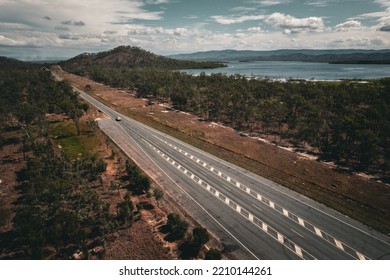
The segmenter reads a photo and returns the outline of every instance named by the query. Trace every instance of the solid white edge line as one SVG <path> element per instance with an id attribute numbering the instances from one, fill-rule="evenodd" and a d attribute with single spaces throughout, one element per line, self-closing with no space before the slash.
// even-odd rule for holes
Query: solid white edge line
<path id="1" fill-rule="evenodd" d="M 286 193 L 279 190 L 265 182 L 259 182 L 262 184 L 286 196 L 291 198 L 301 204 L 306 205 L 317 211 L 334 219 L 356 230 L 386 244 L 389 243 L 375 236 L 342 220 L 333 216 L 330 214 L 296 198 Z M 72 86 L 75 90 L 79 92 L 79 94 L 83 99 L 87 99 L 87 101 L 92 102 L 87 98 L 83 97 L 82 94 L 87 96 L 96 102 L 103 104 L 103 106 L 114 112 L 114 110 L 99 101 L 73 86 Z M 228 165 L 223 162 L 222 164 L 227 167 L 231 168 L 242 174 L 257 181 L 259 181 L 249 174 L 244 174 L 244 173 L 236 169 L 233 164 L 229 163 L 231 166 Z M 169 175 L 165 173 L 143 149 L 133 140 L 140 148 L 159 168 L 165 174 L 172 180 Z M 366 259 L 366 256 L 357 251 L 356 253 L 360 259 Z M 173 138 L 166 134 L 156 130 L 159 134 L 163 135 L 168 138 L 173 139 Z M 206 152 L 196 148 L 197 151 L 201 154 L 206 154 Z M 189 148 L 188 144 L 184 143 L 185 142 L 180 141 L 181 144 Z M 123 128 L 123 127 L 119 125 L 124 132 L 131 138 L 132 138 Z M 322 237 L 321 232 L 317 232 L 318 228 L 315 228 L 317 234 Z M 207 155 L 215 160 L 216 156 L 209 155 L 207 152 Z M 198 204 L 191 196 L 187 193 L 188 196 Z M 227 231 L 234 239 L 235 237 L 231 233 Z M 203 207 L 202 208 L 214 219 Z M 271 201 L 272 205 L 274 209 L 274 203 Z M 285 188 L 284 186 L 279 185 L 280 187 Z M 130 118 L 126 117 L 131 122 Z M 241 184 L 237 183 L 238 187 Z M 91 104 L 94 105 L 96 108 L 96 104 Z M 252 254 L 254 253 L 247 250 Z M 115 141 L 110 137 L 115 143 Z M 179 141 L 177 139 L 174 141 Z M 268 181 L 265 177 L 264 179 Z M 183 191 L 183 189 L 179 186 Z"/>
<path id="2" fill-rule="evenodd" d="M 155 165 L 159 169 L 184 193 L 200 208 L 219 226 L 229 235 L 243 248 L 251 255 L 256 259 L 259 260 L 259 258 L 248 248 L 236 237 L 228 230 L 212 215 L 198 202 L 187 192 L 179 185 L 163 170 L 161 168 L 144 150 L 124 129 L 122 126 L 115 122 L 113 123 L 122 129 L 125 134 L 133 140 L 133 141 L 140 149 Z M 101 103 L 101 102 L 74 87 L 76 89 L 87 96 L 91 98 L 99 103 Z M 111 136 L 106 134 L 118 147 L 120 147 L 119 143 L 116 142 Z M 124 151 L 127 156 L 129 156 L 139 167 L 139 165 L 136 160 L 135 160 L 125 151 Z M 81 97 L 85 99 L 90 102 L 93 106 L 97 107 L 92 101 L 87 98 Z M 103 104 L 106 107 L 110 109 L 109 107 Z M 147 173 L 145 170 L 143 171 Z"/>
<path id="3" fill-rule="evenodd" d="M 334 237 L 328 234 L 330 236 L 338 243 L 334 244 L 328 240 L 325 239 L 321 232 L 321 230 L 313 226 L 315 230 L 316 235 L 320 237 L 329 243 L 336 246 L 339 250 L 340 249 L 345 252 L 344 248 L 341 242 L 339 241 Z M 278 207 L 282 208 L 283 213 L 282 214 L 291 220 L 295 222 L 297 222 L 295 220 L 289 217 L 289 211 L 284 208 L 280 206 Z M 218 171 L 218 176 L 230 182 L 230 177 L 227 176 L 227 179 L 223 178 L 222 176 L 222 172 L 210 166 L 210 170 L 213 171 L 215 170 Z M 251 194 L 251 189 L 242 184 L 237 181 L 236 182 L 236 186 L 239 185 L 238 187 L 242 186 L 245 187 L 245 192 L 249 194 Z M 296 216 L 298 220 L 298 224 L 302 226 L 307 229 L 305 226 L 304 222 L 305 220 L 296 215 Z M 266 200 L 268 200 L 270 204 L 269 205 L 265 203 L 267 205 L 276 211 L 275 207 L 275 203 L 268 199 Z M 261 199 L 261 195 L 258 192 L 252 191 L 256 193 L 256 198 L 259 200 L 264 203 Z M 155 137 L 164 143 L 168 144 L 169 143 L 165 141 L 159 137 L 155 136 L 153 137 Z M 198 162 L 199 158 L 195 156 L 194 156 L 190 153 L 187 154 L 191 155 L 191 159 L 197 158 L 196 162 Z M 359 251 L 355 249 L 353 249 L 358 256 Z M 168 146 L 172 146 L 176 148 L 177 147 L 170 144 Z M 205 163 L 203 164 L 206 166 L 209 164 Z"/>
<path id="4" fill-rule="evenodd" d="M 215 161 L 219 163 L 228 168 L 233 169 L 237 172 L 254 180 L 272 189 L 277 192 L 294 200 L 317 211 L 342 223 L 360 232 L 388 245 L 390 244 L 390 241 L 386 241 L 382 239 L 371 234 L 370 233 L 336 217 L 331 214 L 324 211 L 310 204 L 300 200 L 285 192 L 276 188 L 276 187 L 272 186 L 267 182 L 260 181 L 251 175 L 242 171 L 247 171 L 243 168 L 235 165 L 227 161 L 221 159 L 198 148 L 191 146 L 190 148 L 189 144 L 174 138 L 171 136 L 162 132 L 156 130 L 157 132 L 170 139 L 178 142 L 182 145 L 190 149 L 192 149 L 199 153 L 211 158 Z M 275 183 L 268 179 L 257 174 L 253 173 L 254 175 L 273 183 L 274 184 L 287 190 L 295 193 L 308 199 L 308 198 L 298 193 L 293 191 L 282 185 Z M 329 208 L 330 210 L 335 211 L 334 209 Z M 318 203 L 314 199 L 313 202 Z M 338 214 L 342 215 L 342 214 L 336 211 Z M 236 186 L 239 187 L 239 182 Z"/>
<path id="5" fill-rule="evenodd" d="M 176 185 L 192 200 L 206 213 L 227 233 L 237 242 L 249 253 L 256 259 L 259 260 L 259 258 L 248 248 L 237 238 L 228 230 L 213 216 L 199 203 L 186 191 L 171 178 L 162 168 L 158 166 L 158 165 L 144 150 L 124 129 L 121 125 L 117 124 L 124 132 L 128 137 L 129 137 L 134 140 L 133 141 L 141 150 L 158 168 Z M 109 136 L 118 146 L 120 145 L 113 139 Z M 128 156 L 131 158 L 129 154 Z"/>

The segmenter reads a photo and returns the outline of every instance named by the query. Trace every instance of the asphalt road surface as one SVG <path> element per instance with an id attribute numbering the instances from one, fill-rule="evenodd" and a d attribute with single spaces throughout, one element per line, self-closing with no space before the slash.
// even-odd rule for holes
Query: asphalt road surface
<path id="1" fill-rule="evenodd" d="M 196 220 L 218 238 L 229 251 L 240 259 L 333 259 L 337 260 L 350 259 L 390 259 L 390 238 L 373 230 L 318 203 L 255 174 L 227 162 L 118 113 L 81 91 L 76 89 L 82 97 L 108 115 L 108 119 L 99 120 L 99 125 L 104 132 L 147 173 L 157 180 L 164 190 Z M 114 121 L 117 116 L 121 116 L 121 121 Z"/>

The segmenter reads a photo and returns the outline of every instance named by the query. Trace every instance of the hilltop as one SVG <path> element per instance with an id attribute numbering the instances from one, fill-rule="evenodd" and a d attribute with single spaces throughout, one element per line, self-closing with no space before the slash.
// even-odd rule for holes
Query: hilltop
<path id="1" fill-rule="evenodd" d="M 66 61 L 61 62 L 60 65 L 65 69 L 73 72 L 83 70 L 90 67 L 99 66 L 132 69 L 147 68 L 171 70 L 190 69 L 216 68 L 225 66 L 224 64 L 213 62 L 196 62 L 192 61 L 178 60 L 154 54 L 138 47 L 126 46 L 120 46 L 116 48 L 108 51 L 96 53 L 84 53 L 77 56 Z"/>
<path id="2" fill-rule="evenodd" d="M 0 65 L 3 67 L 15 67 L 19 68 L 21 67 L 25 67 L 31 64 L 31 63 L 29 64 L 21 61 L 14 58 L 4 57 L 5 56 L 0 56 Z"/>
<path id="3" fill-rule="evenodd" d="M 261 51 L 231 50 L 211 51 L 172 55 L 169 58 L 199 61 L 205 60 L 214 61 L 240 61 L 244 62 L 251 61 L 296 61 L 311 62 L 334 63 L 345 63 L 362 64 L 366 63 L 377 64 L 390 64 L 390 50 L 360 50 L 352 49 L 330 50 L 313 50 L 307 49 L 295 50 L 283 49 L 285 50 Z"/>

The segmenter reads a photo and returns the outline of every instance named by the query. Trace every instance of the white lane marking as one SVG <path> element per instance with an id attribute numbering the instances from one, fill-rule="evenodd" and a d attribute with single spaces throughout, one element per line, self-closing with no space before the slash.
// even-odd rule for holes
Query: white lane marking
<path id="1" fill-rule="evenodd" d="M 356 252 L 359 259 L 360 260 L 366 260 L 367 259 L 365 255 L 361 254 L 360 252 Z"/>
<path id="2" fill-rule="evenodd" d="M 253 193 L 255 198 L 256 198 L 276 211 L 276 206 L 282 210 L 282 214 L 289 219 L 305 228 L 311 232 L 315 233 L 318 236 L 332 245 L 343 251 L 349 255 L 355 257 L 344 250 L 344 245 L 339 246 L 327 239 L 322 235 L 321 230 L 314 226 L 313 227 L 316 232 L 313 232 L 311 228 L 306 226 L 303 219 L 291 212 L 270 200 L 265 198 L 269 203 L 269 204 L 262 200 L 260 194 L 260 199 L 258 193 L 252 190 L 239 182 L 235 181 L 236 183 L 232 184 L 243 190 L 247 193 L 251 195 Z M 208 169 L 216 173 L 220 177 L 231 183 L 231 181 L 226 179 L 226 177 L 229 178 L 228 176 L 223 174 L 222 172 L 207 164 Z M 169 143 L 159 137 L 155 136 L 158 139 L 164 143 L 170 145 Z M 358 256 L 363 254 L 354 249 L 353 249 Z M 326 234 L 329 236 L 338 241 L 338 240 L 329 234 Z M 294 215 L 298 220 L 292 218 Z M 293 214 L 290 218 L 289 213 Z M 178 147 L 172 146 L 176 149 Z M 195 160 L 197 158 L 194 156 Z"/>
<path id="3" fill-rule="evenodd" d="M 284 242 L 284 237 L 279 233 L 277 233 L 277 238 L 279 242 L 283 244 Z"/>
<path id="4" fill-rule="evenodd" d="M 230 204 L 234 201 L 232 199 L 218 191 L 206 182 L 207 186 L 207 190 L 215 196 L 219 198 L 219 194 L 221 194 L 226 198 L 222 201 L 243 216 L 243 217 L 251 222 L 259 228 L 266 232 L 267 234 L 280 243 L 286 248 L 301 258 L 304 258 L 302 253 L 303 249 L 296 244 L 274 229 L 266 224 L 258 218 L 241 206 L 234 202 L 234 207 Z M 188 170 L 179 164 L 176 166 L 171 163 L 175 167 L 188 176 L 187 173 Z M 149 143 L 147 144 L 159 154 L 164 154 L 155 147 Z M 306 255 L 309 259 L 317 259 L 309 253 L 310 252 L 305 251 Z M 286 245 L 286 241 L 294 245 L 294 249 Z M 296 247 L 299 247 L 301 254 L 297 254 Z M 276 237 L 272 234 L 269 231 L 276 233 Z M 261 226 L 258 225 L 259 222 Z"/>
<path id="5" fill-rule="evenodd" d="M 302 238 L 303 238 L 305 237 L 293 229 L 291 227 L 291 231 L 297 235 Z"/>
<path id="6" fill-rule="evenodd" d="M 295 247 L 296 254 L 302 258 L 303 258 L 303 254 L 301 248 L 297 246 L 293 246 Z"/>
<path id="7" fill-rule="evenodd" d="M 264 211 L 262 209 L 254 204 L 251 204 L 252 206 L 261 211 Z"/>
<path id="8" fill-rule="evenodd" d="M 318 236 L 322 238 L 323 237 L 320 229 L 316 227 L 314 227 L 315 232 Z"/>
<path id="9" fill-rule="evenodd" d="M 283 195 L 289 197 L 289 198 L 313 209 L 320 213 L 325 215 L 362 233 L 366 235 L 387 245 L 389 244 L 389 242 L 371 234 L 371 233 L 357 227 L 318 208 L 291 195 L 279 189 L 267 182 L 262 181 L 261 184 L 262 184 Z M 256 181 L 259 180 L 249 173 L 243 172 L 244 169 L 234 165 L 204 151 L 198 148 L 197 148 L 166 134 L 156 130 L 148 127 L 148 128 L 156 133 L 169 139 L 174 142 L 178 142 L 182 145 L 190 149 L 192 149 L 203 155 L 219 162 L 228 168 L 235 170 L 237 172 L 241 173 L 250 178 Z M 129 118 L 124 116 L 127 120 L 134 121 Z M 160 138 L 161 141 L 167 142 Z M 285 189 L 286 187 L 281 186 Z M 262 178 L 266 180 L 268 179 Z M 157 136 L 154 137 L 158 138 Z"/>
<path id="10" fill-rule="evenodd" d="M 344 248 L 342 244 L 339 240 L 335 239 L 335 243 L 337 247 L 344 251 Z"/>
<path id="11" fill-rule="evenodd" d="M 251 255 L 256 259 L 259 260 L 259 258 L 225 227 L 209 212 L 197 201 L 174 180 L 161 168 L 143 148 L 135 141 L 133 137 L 129 135 L 127 131 L 119 124 L 115 123 L 129 138 L 133 140 L 133 141 L 139 148 L 155 165 L 159 169 L 166 175 L 169 179 L 201 209 L 219 226 L 239 244 L 243 248 Z M 112 110 L 107 106 L 93 98 L 94 101 L 89 100 L 82 96 L 85 99 L 90 102 L 93 106 L 98 107 L 93 103 L 97 102 L 101 105 L 107 110 Z M 110 139 L 119 147 L 121 147 L 119 143 L 110 135 L 107 134 Z M 131 156 L 127 151 L 123 150 L 138 166 L 140 166 L 135 159 L 131 157 Z M 81 92 L 85 95 L 91 98 L 91 97 L 83 92 Z M 144 170 L 145 173 L 148 173 L 147 170 Z"/>
<path id="12" fill-rule="evenodd" d="M 295 198 L 288 194 L 284 193 L 268 184 L 263 182 L 263 184 L 273 189 L 278 192 L 283 194 L 295 200 L 316 210 L 321 213 L 333 218 L 334 219 L 371 237 L 377 240 L 387 244 L 387 242 L 367 232 L 333 216 L 321 210 Z M 115 112 L 117 114 L 114 110 L 86 94 L 82 91 L 73 86 L 72 86 L 75 90 L 79 92 L 81 97 L 92 103 L 92 105 L 97 106 L 94 102 L 98 103 L 101 106 L 106 110 Z M 354 253 L 356 253 L 359 259 L 370 259 L 358 251 Z M 145 128 L 134 121 L 127 117 L 126 118 L 128 121 L 139 126 L 145 131 Z M 156 130 L 152 129 L 158 134 L 163 135 L 168 138 L 173 139 L 173 138 Z M 298 223 L 304 226 L 299 217 L 298 216 Z M 257 180 L 248 174 L 247 176 L 251 178 Z M 233 167 L 229 167 L 231 168 L 237 171 L 237 169 Z M 126 131 L 124 132 L 130 137 L 131 137 Z M 202 154 L 206 154 L 204 152 L 199 150 Z M 333 237 L 334 240 L 338 241 L 337 239 Z M 188 145 L 183 144 L 187 147 Z M 135 144 L 139 146 L 138 143 Z M 122 126 L 120 126 L 123 130 Z M 155 137 L 157 136 L 152 135 Z M 168 145 L 172 146 L 171 144 Z M 239 183 L 236 184 L 239 185 Z M 147 128 L 150 129 L 152 128 Z"/>
<path id="13" fill-rule="evenodd" d="M 121 125 L 120 127 L 129 138 L 133 139 L 134 142 L 155 165 L 172 181 L 175 185 L 195 203 L 217 224 L 241 246 L 250 254 L 256 259 L 259 260 L 259 258 L 248 248 L 236 237 L 227 229 L 209 212 L 194 198 L 170 177 L 149 155 L 126 131 Z M 109 137 L 120 147 L 120 146 L 110 135 Z M 140 165 L 135 161 L 138 166 Z M 126 151 L 125 152 L 127 155 Z"/>

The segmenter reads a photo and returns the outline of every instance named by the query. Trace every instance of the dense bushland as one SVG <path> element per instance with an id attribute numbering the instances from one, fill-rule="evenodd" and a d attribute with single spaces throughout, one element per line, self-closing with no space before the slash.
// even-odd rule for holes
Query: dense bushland
<path id="1" fill-rule="evenodd" d="M 85 74 L 97 81 L 116 87 L 127 87 L 136 91 L 137 96 L 149 98 L 159 102 L 171 102 L 175 108 L 195 114 L 201 118 L 224 123 L 240 131 L 279 136 L 274 139 L 288 139 L 302 146 L 309 144 L 319 155 L 321 159 L 333 161 L 357 171 L 371 172 L 379 176 L 385 181 L 389 181 L 390 129 L 390 78 L 365 82 L 353 81 L 331 82 L 297 81 L 284 82 L 266 79 L 251 79 L 238 75 L 229 76 L 218 74 L 194 76 L 177 72 L 157 70 L 138 70 L 95 67 L 91 66 Z"/>

